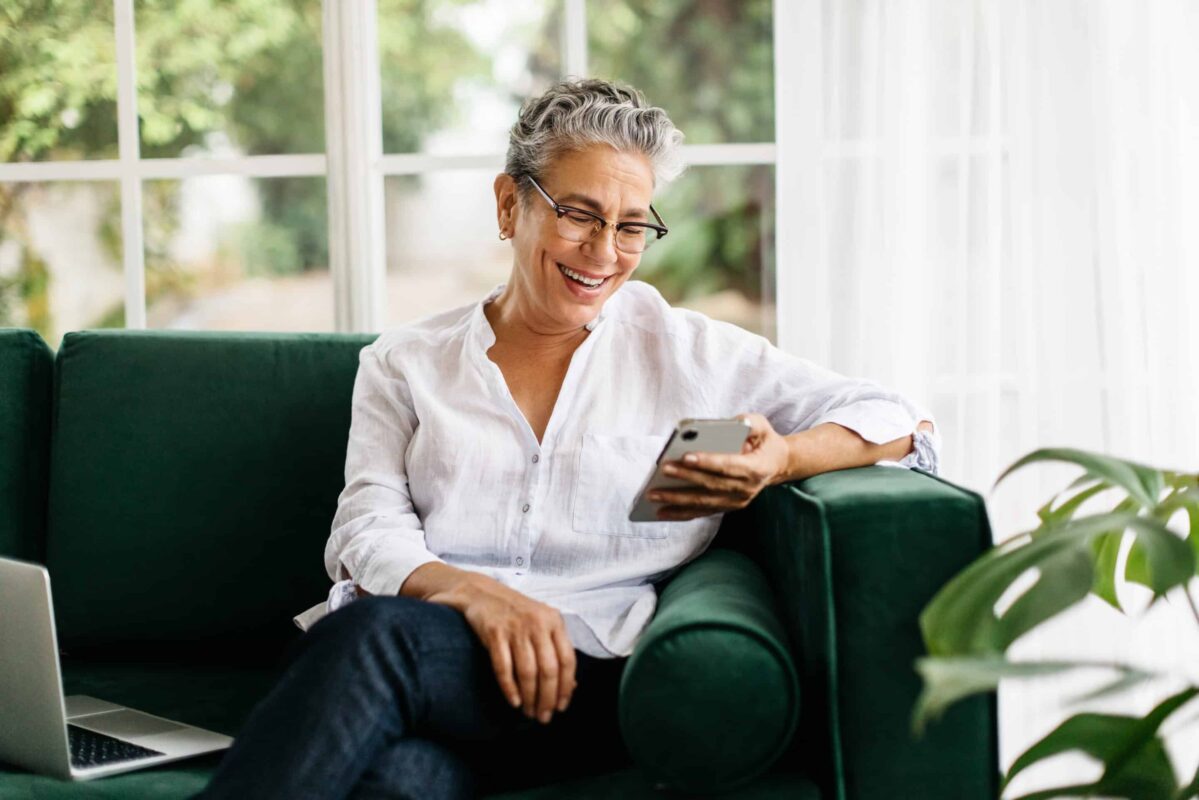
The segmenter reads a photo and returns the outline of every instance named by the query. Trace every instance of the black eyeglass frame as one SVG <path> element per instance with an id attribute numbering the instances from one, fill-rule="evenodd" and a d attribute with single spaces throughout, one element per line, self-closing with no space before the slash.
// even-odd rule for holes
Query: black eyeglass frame
<path id="1" fill-rule="evenodd" d="M 647 228 L 656 232 L 657 236 L 653 241 L 661 240 L 669 231 L 664 221 L 651 204 L 649 209 L 659 224 L 637 221 L 611 222 L 599 215 L 589 210 L 560 204 L 551 197 L 540 185 L 532 175 L 526 175 L 529 181 L 553 209 L 560 220 L 568 212 L 580 213 L 595 219 L 601 226 L 586 241 L 593 239 L 603 231 L 605 227 L 611 225 L 617 234 L 626 227 L 638 227 Z M 648 239 L 644 249 L 650 248 Z M 618 240 L 614 235 L 614 244 Z"/>

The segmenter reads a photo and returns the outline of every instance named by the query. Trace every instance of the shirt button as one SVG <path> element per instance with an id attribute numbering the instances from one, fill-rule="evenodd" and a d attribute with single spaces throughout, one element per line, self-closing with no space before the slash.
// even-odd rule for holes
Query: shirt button
<path id="1" fill-rule="evenodd" d="M 535 454 L 534 454 L 531 459 L 534 464 L 538 463 L 539 461 L 539 455 Z"/>
<path id="2" fill-rule="evenodd" d="M 517 556 L 516 561 L 517 566 L 521 566 L 524 564 L 524 560 L 522 557 L 518 557 Z"/>
<path id="3" fill-rule="evenodd" d="M 522 508 L 522 512 L 528 512 L 530 508 L 530 504 L 524 504 Z"/>

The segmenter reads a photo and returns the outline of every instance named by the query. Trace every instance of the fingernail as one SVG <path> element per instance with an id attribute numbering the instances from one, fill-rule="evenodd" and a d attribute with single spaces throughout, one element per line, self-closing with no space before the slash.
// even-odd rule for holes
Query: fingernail
<path id="1" fill-rule="evenodd" d="M 557 710 L 560 712 L 565 711 L 568 704 L 568 702 L 565 698 L 558 703 Z"/>
<path id="2" fill-rule="evenodd" d="M 683 460 L 688 463 L 694 463 L 697 461 L 697 457 L 693 454 L 685 455 Z"/>
<path id="3" fill-rule="evenodd" d="M 541 713 L 539 718 L 541 723 L 548 724 L 550 720 L 552 715 L 550 711 L 545 711 Z"/>
<path id="4" fill-rule="evenodd" d="M 664 473 L 674 475 L 677 471 L 676 467 L 669 465 L 663 467 Z"/>

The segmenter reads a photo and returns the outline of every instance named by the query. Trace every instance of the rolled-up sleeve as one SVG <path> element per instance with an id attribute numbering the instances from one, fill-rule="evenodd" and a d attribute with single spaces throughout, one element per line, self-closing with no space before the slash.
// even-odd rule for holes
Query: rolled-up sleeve
<path id="1" fill-rule="evenodd" d="M 868 442 L 882 444 L 907 436 L 913 436 L 914 450 L 898 464 L 937 473 L 939 468 L 940 435 L 931 412 L 901 394 L 869 380 L 847 377 L 805 359 L 788 354 L 760 338 L 746 353 L 748 364 L 742 378 L 755 384 L 752 408 L 767 417 L 777 432 L 786 435 L 832 422 L 852 430 Z M 917 426 L 923 419 L 934 423 L 934 432 L 916 431 Z"/>
<path id="2" fill-rule="evenodd" d="M 353 392 L 352 412 L 345 467 L 346 484 L 340 495 L 325 553 L 325 566 L 332 581 L 351 579 L 373 595 L 395 595 L 410 574 L 425 563 L 441 560 L 427 548 L 422 525 L 410 497 L 405 464 L 406 449 L 418 422 L 405 379 L 390 367 L 375 343 L 362 349 Z"/>

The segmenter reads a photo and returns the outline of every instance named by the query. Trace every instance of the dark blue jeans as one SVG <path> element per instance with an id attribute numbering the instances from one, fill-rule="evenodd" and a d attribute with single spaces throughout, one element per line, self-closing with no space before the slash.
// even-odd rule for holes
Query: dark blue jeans
<path id="1" fill-rule="evenodd" d="M 626 659 L 597 659 L 577 651 L 577 685 L 569 707 L 545 726 L 507 704 L 497 683 L 487 651 L 461 613 L 449 607 L 404 597 L 373 597 L 357 600 L 322 619 L 296 643 L 280 681 L 252 713 L 200 798 L 263 799 L 385 798 L 430 800 L 474 797 L 482 793 L 542 784 L 577 775 L 601 773 L 630 763 L 617 725 L 617 688 Z"/>

